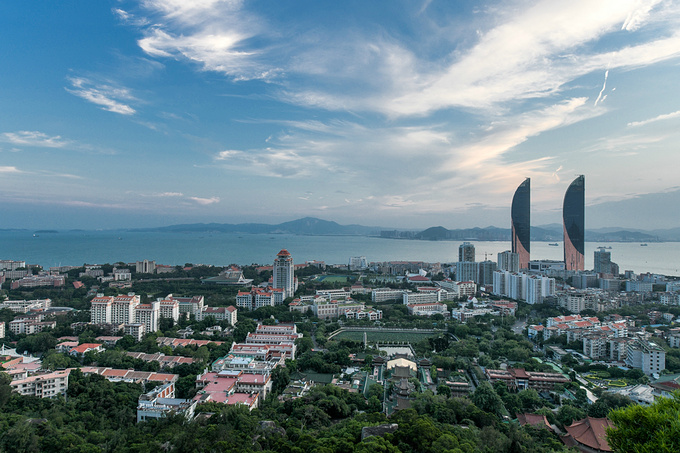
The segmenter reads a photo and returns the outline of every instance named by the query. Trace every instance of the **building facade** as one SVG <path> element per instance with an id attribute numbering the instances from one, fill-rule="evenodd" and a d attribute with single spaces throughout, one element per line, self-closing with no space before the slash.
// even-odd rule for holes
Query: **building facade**
<path id="1" fill-rule="evenodd" d="M 564 253 L 564 258 L 566 270 L 576 271 L 584 269 L 585 233 L 585 178 L 582 174 L 572 182 L 566 191 L 563 204 Z"/>
<path id="2" fill-rule="evenodd" d="M 527 269 L 530 259 L 530 178 L 526 178 L 516 190 L 512 200 L 511 217 L 512 252 L 518 254 L 520 269 Z"/>

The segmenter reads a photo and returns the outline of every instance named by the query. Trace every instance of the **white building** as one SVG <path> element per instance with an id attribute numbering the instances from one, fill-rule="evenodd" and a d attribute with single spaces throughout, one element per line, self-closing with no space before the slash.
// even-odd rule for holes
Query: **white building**
<path id="1" fill-rule="evenodd" d="M 277 255 L 273 265 L 273 287 L 276 288 L 283 289 L 283 294 L 284 298 L 293 297 L 295 290 L 294 266 L 292 256 L 286 249 L 282 249 Z"/>
<path id="2" fill-rule="evenodd" d="M 379 288 L 377 289 L 373 289 L 371 293 L 372 301 L 374 303 L 378 303 L 388 301 L 394 301 L 401 300 L 405 291 L 406 290 L 400 290 L 388 288 Z"/>
<path id="3" fill-rule="evenodd" d="M 62 370 L 47 374 L 32 376 L 24 379 L 14 380 L 10 384 L 14 391 L 24 396 L 35 396 L 41 398 L 49 398 L 65 394 L 68 388 L 68 378 L 70 373 L 70 369 Z"/>
<path id="4" fill-rule="evenodd" d="M 145 260 L 136 262 L 136 273 L 138 273 L 153 274 L 155 271 L 156 265 L 155 261 L 150 261 L 145 259 Z"/>
<path id="5" fill-rule="evenodd" d="M 0 322 L 0 338 L 4 338 L 6 335 L 5 328 L 6 330 L 5 324 L 4 322 Z"/>
<path id="6" fill-rule="evenodd" d="M 639 339 L 628 344 L 626 360 L 626 365 L 630 367 L 640 369 L 647 375 L 658 374 L 665 369 L 665 352 L 662 348 L 655 344 L 647 341 Z"/>
<path id="7" fill-rule="evenodd" d="M 365 256 L 359 256 L 357 257 L 351 257 L 349 260 L 349 270 L 353 271 L 358 270 L 366 269 L 368 268 L 368 264 L 367 260 Z"/>
<path id="8" fill-rule="evenodd" d="M 430 291 L 426 292 L 414 292 L 408 291 L 403 293 L 402 300 L 403 305 L 424 304 L 430 304 L 440 302 L 441 300 L 439 292 L 434 292 Z"/>
<path id="9" fill-rule="evenodd" d="M 155 332 L 159 330 L 160 310 L 160 303 L 158 300 L 147 304 L 138 304 L 135 308 L 135 323 L 139 323 L 144 324 L 146 332 Z"/>

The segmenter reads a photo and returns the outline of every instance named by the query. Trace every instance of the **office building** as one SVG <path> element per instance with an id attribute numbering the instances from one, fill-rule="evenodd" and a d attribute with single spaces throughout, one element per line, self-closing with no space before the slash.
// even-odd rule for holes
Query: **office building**
<path id="1" fill-rule="evenodd" d="M 519 269 L 528 269 L 530 257 L 530 178 L 526 178 L 516 190 L 512 200 L 511 215 L 512 252 L 518 254 L 519 258 Z"/>
<path id="2" fill-rule="evenodd" d="M 585 178 L 582 174 L 572 182 L 566 191 L 563 204 L 564 251 L 564 258 L 566 270 L 570 271 L 577 270 L 584 270 L 585 230 Z"/>
<path id="3" fill-rule="evenodd" d="M 282 249 L 278 254 L 273 265 L 273 288 L 278 289 L 283 289 L 283 298 L 293 297 L 295 290 L 294 268 L 292 256 L 286 249 Z"/>
<path id="4" fill-rule="evenodd" d="M 665 353 L 664 349 L 657 345 L 645 340 L 638 339 L 628 344 L 627 346 L 626 365 L 632 368 L 641 369 L 646 375 L 657 374 L 665 369 Z"/>

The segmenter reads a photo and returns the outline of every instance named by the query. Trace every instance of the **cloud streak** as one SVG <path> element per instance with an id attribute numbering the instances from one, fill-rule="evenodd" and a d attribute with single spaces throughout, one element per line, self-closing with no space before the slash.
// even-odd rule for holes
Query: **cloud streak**
<path id="1" fill-rule="evenodd" d="M 127 88 L 116 86 L 106 83 L 98 83 L 83 77 L 69 77 L 68 79 L 72 86 L 65 88 L 68 92 L 85 100 L 99 106 L 104 110 L 119 114 L 128 116 L 137 113 L 135 109 L 128 104 L 132 101 L 136 101 L 136 99 Z"/>
<path id="2" fill-rule="evenodd" d="M 72 143 L 71 141 L 65 140 L 60 136 L 50 136 L 44 133 L 37 131 L 18 131 L 16 132 L 7 132 L 0 135 L 0 140 L 17 145 L 36 147 L 57 148 L 62 148 Z"/>
<path id="3" fill-rule="evenodd" d="M 638 127 L 646 125 L 652 123 L 665 120 L 672 119 L 680 117 L 680 110 L 674 112 L 666 114 L 662 114 L 652 118 L 646 120 L 628 123 L 628 127 Z"/>

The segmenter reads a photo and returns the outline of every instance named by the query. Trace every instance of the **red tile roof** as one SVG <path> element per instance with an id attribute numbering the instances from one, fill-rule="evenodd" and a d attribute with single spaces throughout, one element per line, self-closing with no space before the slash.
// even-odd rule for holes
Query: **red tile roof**
<path id="1" fill-rule="evenodd" d="M 606 428 L 614 428 L 614 424 L 607 418 L 594 418 L 588 417 L 585 419 L 575 422 L 570 426 L 565 427 L 568 433 L 566 437 L 570 437 L 579 444 L 586 446 L 597 451 L 613 451 L 606 441 Z"/>

